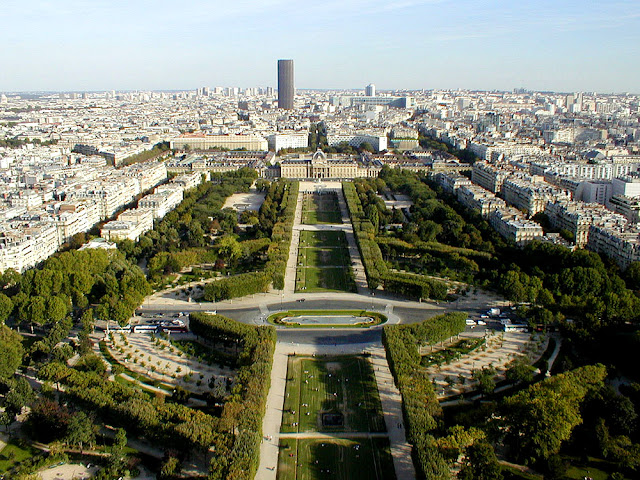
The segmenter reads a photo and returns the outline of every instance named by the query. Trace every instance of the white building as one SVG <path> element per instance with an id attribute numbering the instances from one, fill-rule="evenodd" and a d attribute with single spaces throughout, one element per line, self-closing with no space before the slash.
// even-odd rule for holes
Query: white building
<path id="1" fill-rule="evenodd" d="M 309 134 L 306 132 L 287 132 L 285 133 L 278 133 L 270 135 L 267 137 L 269 149 L 278 152 L 282 149 L 308 148 L 309 144 Z"/>

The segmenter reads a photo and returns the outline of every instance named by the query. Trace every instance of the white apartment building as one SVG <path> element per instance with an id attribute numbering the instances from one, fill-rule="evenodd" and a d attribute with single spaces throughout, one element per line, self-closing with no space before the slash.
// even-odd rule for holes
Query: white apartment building
<path id="1" fill-rule="evenodd" d="M 602 225 L 608 223 L 615 222 L 624 223 L 624 219 L 597 203 L 587 203 L 571 201 L 563 201 L 555 203 L 548 203 L 545 209 L 545 213 L 548 217 L 553 228 L 558 229 L 565 229 L 571 232 L 575 238 L 575 244 L 579 247 L 585 246 L 589 240 L 590 227 L 593 225 Z"/>
<path id="2" fill-rule="evenodd" d="M 152 194 L 146 196 L 139 200 L 138 205 L 138 209 L 148 209 L 152 211 L 154 219 L 162 219 L 165 215 L 176 207 L 183 199 L 183 193 L 182 189 L 177 189 L 174 187 L 171 189 L 164 189 Z"/>
<path id="3" fill-rule="evenodd" d="M 153 211 L 149 209 L 136 209 L 124 211 L 117 220 L 106 223 L 101 230 L 101 237 L 109 241 L 114 241 L 126 239 L 137 241 L 141 235 L 153 228 Z"/>
<path id="4" fill-rule="evenodd" d="M 484 162 L 475 162 L 473 166 L 472 174 L 471 178 L 472 182 L 495 194 L 501 192 L 504 181 L 510 176 L 512 172 Z"/>
<path id="5" fill-rule="evenodd" d="M 509 208 L 491 211 L 488 216 L 488 221 L 501 236 L 516 243 L 517 245 L 521 246 L 536 239 L 541 239 L 544 235 L 542 228 L 538 223 L 525 219 L 518 210 Z"/>
<path id="6" fill-rule="evenodd" d="M 471 180 L 464 176 L 457 173 L 436 173 L 433 177 L 436 182 L 448 193 L 455 194 L 458 189 L 464 186 L 471 186 L 472 184 Z"/>
<path id="7" fill-rule="evenodd" d="M 626 269 L 632 262 L 640 261 L 640 230 L 637 226 L 629 227 L 626 223 L 613 222 L 601 225 L 593 225 L 590 227 L 589 240 L 587 246 L 590 250 L 603 254 L 613 259 L 622 269 Z"/>
<path id="8" fill-rule="evenodd" d="M 369 143 L 376 152 L 387 150 L 387 135 L 377 135 L 365 133 L 348 133 L 336 132 L 336 133 L 327 133 L 327 141 L 328 145 L 334 147 L 343 142 L 347 142 L 351 146 L 356 148 L 361 146 L 364 143 Z"/>
<path id="9" fill-rule="evenodd" d="M 196 187 L 202 183 L 202 173 L 196 172 L 191 173 L 187 173 L 179 175 L 173 178 L 170 183 L 175 184 L 182 186 L 185 191 Z"/>
<path id="10" fill-rule="evenodd" d="M 268 144 L 267 140 L 260 136 L 253 134 L 208 135 L 201 133 L 195 133 L 193 134 L 185 134 L 171 139 L 170 144 L 171 149 L 176 149 L 183 150 L 187 148 L 194 150 L 207 150 L 217 148 L 224 148 L 234 150 L 243 148 L 252 151 L 264 151 L 268 150 Z"/>
<path id="11" fill-rule="evenodd" d="M 85 199 L 92 199 L 96 201 L 99 207 L 100 215 L 100 219 L 103 220 L 112 216 L 120 209 L 132 201 L 138 193 L 138 183 L 134 180 L 129 180 L 135 184 L 129 186 L 124 182 L 93 182 L 85 186 L 78 186 L 73 190 L 69 191 L 68 197 L 70 200 Z"/>
<path id="12" fill-rule="evenodd" d="M 277 153 L 279 151 L 284 148 L 288 149 L 299 148 L 308 148 L 309 144 L 309 136 L 308 132 L 286 132 L 282 133 L 278 133 L 270 135 L 267 138 L 269 149 Z"/>
<path id="13" fill-rule="evenodd" d="M 517 178 L 508 178 L 503 183 L 503 195 L 506 202 L 511 205 L 521 210 L 525 211 L 531 216 L 543 211 L 548 202 L 566 201 L 571 200 L 571 196 L 569 192 L 558 189 L 548 184 L 540 177 L 527 177 Z"/>
<path id="14" fill-rule="evenodd" d="M 488 191 L 476 185 L 470 185 L 466 186 L 462 186 L 457 189 L 457 200 L 466 207 L 476 211 L 484 218 L 487 218 L 489 214 L 495 210 L 503 210 L 507 208 L 506 202 Z"/>
<path id="15" fill-rule="evenodd" d="M 26 227 L 21 226 L 14 228 L 8 225 L 2 227 L 0 234 L 0 271 L 5 271 L 11 269 L 21 273 L 27 269 L 32 267 L 43 261 L 51 255 L 56 252 L 59 247 L 57 231 L 55 225 L 42 222 L 37 222 Z"/>

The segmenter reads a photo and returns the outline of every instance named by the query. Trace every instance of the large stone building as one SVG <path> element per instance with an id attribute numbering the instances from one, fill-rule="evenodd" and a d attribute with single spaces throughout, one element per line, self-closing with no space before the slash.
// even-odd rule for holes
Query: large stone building
<path id="1" fill-rule="evenodd" d="M 324 152 L 318 150 L 311 157 L 299 155 L 286 157 L 279 162 L 279 171 L 267 176 L 300 179 L 349 179 L 361 177 L 377 177 L 381 167 L 373 165 L 366 165 L 352 156 L 336 155 L 327 156 Z"/>

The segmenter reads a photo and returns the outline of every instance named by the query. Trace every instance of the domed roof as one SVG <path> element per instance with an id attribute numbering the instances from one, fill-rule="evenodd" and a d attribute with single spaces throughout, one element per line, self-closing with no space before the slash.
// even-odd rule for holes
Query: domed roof
<path id="1" fill-rule="evenodd" d="M 312 161 L 326 161 L 327 159 L 326 155 L 322 150 L 318 148 L 318 150 L 314 153 L 312 157 Z"/>

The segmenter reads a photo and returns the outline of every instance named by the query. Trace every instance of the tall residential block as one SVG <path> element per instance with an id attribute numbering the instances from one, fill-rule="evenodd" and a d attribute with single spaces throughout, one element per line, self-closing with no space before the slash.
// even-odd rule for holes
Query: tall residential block
<path id="1" fill-rule="evenodd" d="M 376 95 L 376 88 L 374 84 L 370 84 L 365 87 L 365 96 L 371 97 L 375 97 Z"/>
<path id="2" fill-rule="evenodd" d="M 278 60 L 278 108 L 287 109 L 294 109 L 294 104 L 295 89 L 294 84 L 294 64 L 292 59 L 285 59 L 283 60 Z"/>

